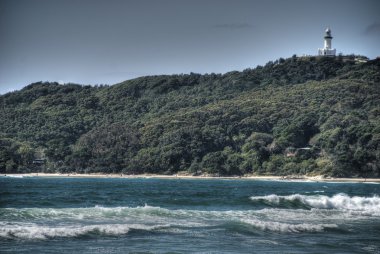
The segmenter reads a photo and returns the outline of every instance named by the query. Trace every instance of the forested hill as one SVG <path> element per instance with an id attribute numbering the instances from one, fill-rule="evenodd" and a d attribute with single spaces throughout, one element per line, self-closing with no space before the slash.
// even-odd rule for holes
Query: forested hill
<path id="1" fill-rule="evenodd" d="M 170 75 L 142 77 L 111 86 L 88 86 L 40 82 L 32 84 L 21 90 L 0 96 L 0 173 L 37 171 L 54 172 L 116 172 L 128 174 L 149 173 L 159 173 L 172 174 L 179 171 L 187 171 L 192 174 L 230 175 L 255 174 L 320 174 L 338 176 L 380 176 L 380 59 L 372 60 L 365 63 L 358 62 L 352 57 L 312 57 L 281 59 L 256 68 L 222 74 L 208 74 Z"/>

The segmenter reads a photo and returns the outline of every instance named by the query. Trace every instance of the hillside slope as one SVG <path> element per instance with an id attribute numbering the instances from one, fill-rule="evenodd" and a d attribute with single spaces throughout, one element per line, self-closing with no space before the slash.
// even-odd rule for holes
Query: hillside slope
<path id="1" fill-rule="evenodd" d="M 0 172 L 54 171 L 74 172 L 173 173 L 186 170 L 193 174 L 207 173 L 215 175 L 266 174 L 322 174 L 338 176 L 380 176 L 380 60 L 357 64 L 349 58 L 292 58 L 270 62 L 262 67 L 223 74 L 200 74 L 142 77 L 111 86 L 84 86 L 73 84 L 60 85 L 56 83 L 34 83 L 21 90 L 0 96 Z"/>

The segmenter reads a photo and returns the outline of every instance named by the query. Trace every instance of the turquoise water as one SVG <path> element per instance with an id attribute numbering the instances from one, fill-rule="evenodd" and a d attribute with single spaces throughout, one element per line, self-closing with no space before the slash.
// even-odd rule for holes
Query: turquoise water
<path id="1" fill-rule="evenodd" d="M 178 253 L 380 253 L 380 185 L 368 183 L 333 183 L 233 180 L 128 179 L 120 178 L 58 178 L 26 177 L 22 178 L 0 177 L 0 253 Z"/>

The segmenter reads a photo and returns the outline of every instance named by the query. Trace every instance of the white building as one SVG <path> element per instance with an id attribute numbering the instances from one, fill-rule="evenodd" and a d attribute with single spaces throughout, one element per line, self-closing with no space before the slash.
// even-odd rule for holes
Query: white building
<path id="1" fill-rule="evenodd" d="M 330 28 L 328 28 L 325 30 L 324 43 L 324 48 L 319 48 L 318 51 L 318 55 L 321 56 L 335 56 L 336 54 L 336 49 L 333 49 L 332 46 L 331 42 L 333 37 L 331 36 L 331 32 Z"/>

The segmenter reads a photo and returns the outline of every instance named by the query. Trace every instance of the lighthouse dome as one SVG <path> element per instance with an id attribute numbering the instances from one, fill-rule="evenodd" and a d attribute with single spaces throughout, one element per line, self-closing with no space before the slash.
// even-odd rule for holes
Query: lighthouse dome
<path id="1" fill-rule="evenodd" d="M 332 40 L 331 31 L 329 27 L 327 29 L 326 27 L 325 34 L 325 40 L 327 38 L 331 38 Z"/>

